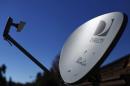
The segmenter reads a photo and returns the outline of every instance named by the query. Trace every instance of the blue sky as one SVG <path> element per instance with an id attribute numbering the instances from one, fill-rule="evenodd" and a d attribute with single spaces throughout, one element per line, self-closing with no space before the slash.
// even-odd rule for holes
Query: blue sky
<path id="1" fill-rule="evenodd" d="M 48 68 L 50 68 L 53 60 L 54 60 L 55 56 L 59 53 L 64 43 L 67 38 L 78 26 L 94 17 L 95 17 L 102 14 L 114 11 L 118 11 L 126 13 L 129 18 L 130 14 L 130 4 L 129 6 L 130 1 L 128 0 L 98 0 L 100 1 L 94 0 L 0 0 L 0 65 L 2 64 L 6 64 L 7 68 L 7 70 L 6 74 L 7 78 L 12 77 L 13 80 L 17 82 L 26 82 L 34 80 L 37 73 L 38 72 L 43 72 L 34 64 L 23 54 L 16 48 L 13 46 L 11 47 L 8 43 L 3 40 L 2 35 L 8 16 L 11 16 L 17 23 L 20 19 L 26 22 L 26 25 L 24 29 L 21 33 L 16 33 L 15 30 L 11 30 L 11 35 L 22 45 L 36 57 L 41 62 Z M 104 62 L 107 63 L 112 62 L 120 57 L 130 53 L 130 47 L 129 49 L 130 39 L 130 26 L 129 21 L 126 28 L 126 29 L 123 35 L 117 45 L 108 57 L 108 59 Z"/>

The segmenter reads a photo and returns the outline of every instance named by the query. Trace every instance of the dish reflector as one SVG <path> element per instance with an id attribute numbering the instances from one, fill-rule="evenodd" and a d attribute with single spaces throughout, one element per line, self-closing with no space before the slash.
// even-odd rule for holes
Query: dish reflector
<path id="1" fill-rule="evenodd" d="M 73 32 L 66 42 L 62 49 L 60 57 L 59 66 L 59 68 L 61 76 L 65 83 L 69 83 L 72 84 L 80 80 L 84 77 L 85 77 L 93 70 L 98 66 L 98 68 L 105 59 L 110 52 L 114 46 L 124 30 L 124 26 L 126 25 L 126 22 L 125 22 L 127 19 L 125 15 L 123 13 L 119 12 L 111 12 L 113 13 L 109 13 L 102 15 L 90 20 L 91 21 L 86 22 Z"/>

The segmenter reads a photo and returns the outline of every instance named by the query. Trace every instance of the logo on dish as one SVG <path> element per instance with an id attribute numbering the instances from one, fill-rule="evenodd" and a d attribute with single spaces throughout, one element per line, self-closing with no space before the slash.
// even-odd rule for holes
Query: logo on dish
<path id="1" fill-rule="evenodd" d="M 90 41 L 95 43 L 102 43 L 104 41 L 104 38 L 102 38 L 102 37 L 106 36 L 108 33 L 113 23 L 114 19 L 111 20 L 111 23 L 110 26 L 108 28 L 106 28 L 106 22 L 102 20 L 99 22 L 99 24 L 98 24 L 97 28 L 94 34 L 95 36 L 98 36 L 98 37 L 91 38 L 91 40 Z M 101 37 L 101 38 L 100 38 Z"/>
<path id="2" fill-rule="evenodd" d="M 110 28 L 106 28 L 106 22 L 102 20 L 100 21 L 96 30 L 94 34 L 94 35 L 99 36 L 106 36 L 108 33 L 111 27 L 114 20 L 113 18 L 111 22 L 111 23 L 109 27 Z"/>

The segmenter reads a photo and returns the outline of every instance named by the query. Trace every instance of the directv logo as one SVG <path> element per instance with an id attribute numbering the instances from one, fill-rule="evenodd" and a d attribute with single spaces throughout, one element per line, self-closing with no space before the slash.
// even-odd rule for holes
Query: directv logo
<path id="1" fill-rule="evenodd" d="M 110 26 L 107 28 L 106 29 L 106 25 L 107 25 L 105 21 L 101 20 L 98 25 L 96 30 L 94 34 L 94 36 L 95 36 L 97 37 L 92 37 L 90 41 L 91 42 L 97 43 L 101 43 L 104 42 L 104 38 L 101 38 L 107 36 L 108 33 L 113 23 L 114 19 L 112 19 L 111 22 Z"/>
<path id="2" fill-rule="evenodd" d="M 99 23 L 97 28 L 94 34 L 94 35 L 101 36 L 106 36 L 108 33 L 111 27 L 114 20 L 113 18 L 109 27 L 109 28 L 106 29 L 106 25 L 105 21 L 101 20 Z"/>

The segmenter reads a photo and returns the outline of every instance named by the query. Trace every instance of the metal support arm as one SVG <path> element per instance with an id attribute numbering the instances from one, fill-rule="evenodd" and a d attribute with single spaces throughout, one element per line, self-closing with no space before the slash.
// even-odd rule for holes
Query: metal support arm
<path id="1" fill-rule="evenodd" d="M 9 33 L 11 26 L 15 26 L 17 30 L 17 31 L 21 31 L 23 28 L 25 23 L 23 22 L 21 22 L 18 24 L 13 23 L 13 20 L 10 16 L 9 18 L 6 25 L 3 35 L 4 39 L 10 43 L 12 43 L 14 45 L 22 52 L 32 61 L 45 72 L 50 73 L 50 71 L 43 65 L 35 58 L 33 57 L 35 56 L 33 56 L 25 49 L 18 43 L 9 35 Z"/>

